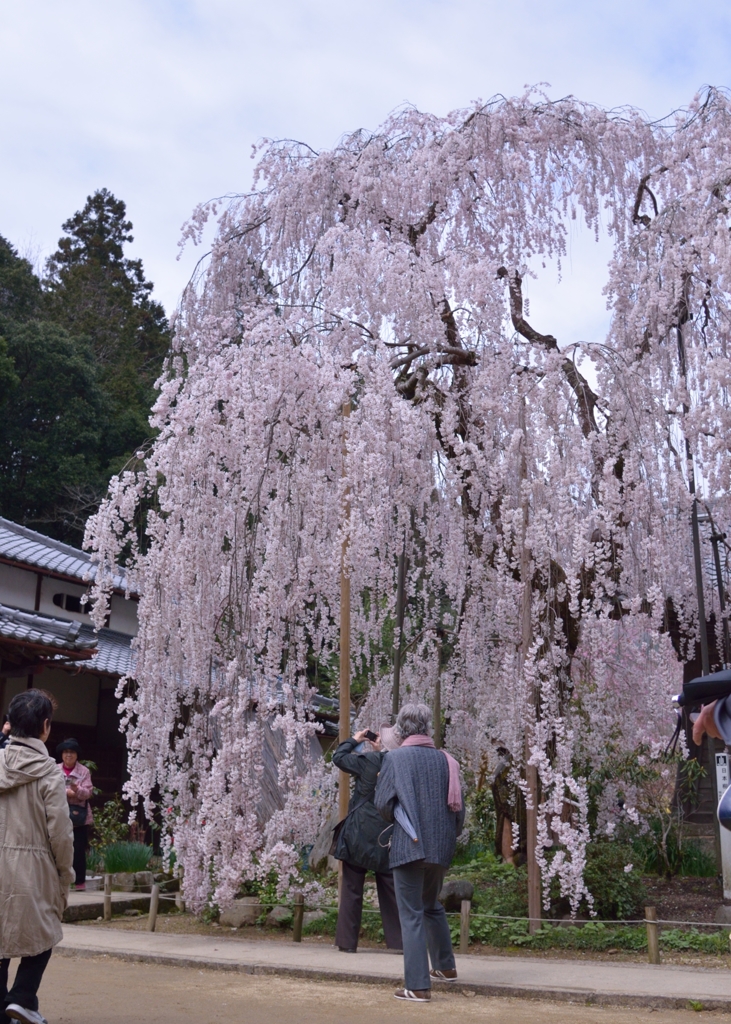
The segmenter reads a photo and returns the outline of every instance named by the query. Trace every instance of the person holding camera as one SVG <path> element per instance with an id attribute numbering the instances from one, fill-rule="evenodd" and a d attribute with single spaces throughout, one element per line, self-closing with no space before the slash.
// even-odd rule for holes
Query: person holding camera
<path id="1" fill-rule="evenodd" d="M 60 767 L 65 782 L 69 813 L 73 828 L 75 887 L 77 891 L 85 891 L 86 869 L 86 856 L 89 828 L 93 821 L 93 815 L 89 801 L 93 794 L 93 785 L 90 770 L 79 761 L 81 749 L 77 740 L 69 737 L 56 747 L 56 756 L 61 760 Z"/>
<path id="2" fill-rule="evenodd" d="M 52 699 L 43 690 L 29 689 L 14 696 L 9 705 L 10 741 L 0 754 L 0 1021 L 16 1020 L 29 1024 L 48 1024 L 39 1012 L 37 992 L 54 947 L 62 938 L 61 918 L 67 904 L 69 884 L 72 880 L 73 838 L 63 780 L 45 745 L 50 733 L 53 706 Z M 10 960 L 14 957 L 21 957 L 11 989 L 7 989 Z"/>
<path id="3" fill-rule="evenodd" d="M 390 949 L 402 950 L 402 938 L 393 880 L 388 861 L 388 839 L 391 833 L 373 804 L 373 798 L 385 750 L 397 746 L 391 728 L 383 727 L 379 735 L 363 729 L 339 745 L 333 755 L 333 763 L 342 771 L 354 777 L 355 783 L 347 817 L 339 824 L 333 855 L 342 862 L 342 885 L 335 941 L 337 947 L 344 952 L 356 953 L 361 925 L 365 877 L 369 870 L 375 873 L 379 905 L 386 943 Z"/>

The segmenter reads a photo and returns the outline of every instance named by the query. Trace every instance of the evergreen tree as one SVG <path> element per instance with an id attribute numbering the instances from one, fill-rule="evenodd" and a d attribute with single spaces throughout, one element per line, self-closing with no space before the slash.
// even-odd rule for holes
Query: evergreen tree
<path id="1" fill-rule="evenodd" d="M 151 298 L 153 284 L 145 279 L 142 261 L 125 257 L 124 246 L 133 241 L 132 224 L 126 217 L 126 205 L 105 188 L 88 197 L 85 207 L 62 225 L 66 235 L 59 240 L 58 248 L 48 261 L 45 284 L 48 315 L 71 333 L 88 341 L 98 366 L 100 383 L 106 395 L 109 422 L 103 445 L 109 473 L 117 471 L 150 434 L 148 417 L 155 395 L 153 385 L 160 373 L 169 342 L 169 330 L 163 307 Z"/>
<path id="2" fill-rule="evenodd" d="M 89 347 L 44 317 L 42 288 L 28 261 L 21 258 L 8 242 L 0 236 L 0 515 L 45 530 L 60 538 L 78 543 L 84 525 L 66 511 L 71 495 L 103 493 L 103 476 L 100 460 L 101 441 L 105 430 L 104 396 L 98 384 L 93 355 Z"/>
<path id="3" fill-rule="evenodd" d="M 57 250 L 48 261 L 45 279 L 41 282 L 31 266 L 0 236 L 0 514 L 75 544 L 81 543 L 86 517 L 98 508 L 111 475 L 122 467 L 150 435 L 149 412 L 155 396 L 154 383 L 161 372 L 170 337 L 163 307 L 150 297 L 154 285 L 145 278 L 142 262 L 125 257 L 125 246 L 133 240 L 125 205 L 104 188 L 89 196 L 84 208 L 64 223 Z"/>

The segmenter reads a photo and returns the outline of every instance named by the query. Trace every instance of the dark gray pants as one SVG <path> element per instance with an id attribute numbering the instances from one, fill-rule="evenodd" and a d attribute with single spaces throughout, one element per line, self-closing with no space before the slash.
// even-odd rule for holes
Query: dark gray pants
<path id="1" fill-rule="evenodd" d="M 416 861 L 393 869 L 394 882 L 403 938 L 405 985 L 407 989 L 418 991 L 430 989 L 429 958 L 433 969 L 450 970 L 456 967 L 449 928 L 444 908 L 438 900 L 446 870 L 443 866 L 422 861 Z"/>
<path id="2" fill-rule="evenodd" d="M 362 917 L 363 895 L 366 869 L 343 860 L 342 865 L 342 887 L 335 942 L 341 949 L 357 949 Z M 375 873 L 379 905 L 387 948 L 402 950 L 401 930 L 394 890 L 393 875 L 389 873 Z"/>

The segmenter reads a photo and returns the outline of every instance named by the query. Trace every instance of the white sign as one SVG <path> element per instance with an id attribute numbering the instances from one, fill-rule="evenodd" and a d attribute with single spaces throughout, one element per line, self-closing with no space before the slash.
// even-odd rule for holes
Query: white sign
<path id="1" fill-rule="evenodd" d="M 731 832 L 721 826 L 720 833 L 724 899 L 731 899 Z M 716 776 L 719 800 L 731 783 L 731 776 L 728 753 L 715 753 Z"/>

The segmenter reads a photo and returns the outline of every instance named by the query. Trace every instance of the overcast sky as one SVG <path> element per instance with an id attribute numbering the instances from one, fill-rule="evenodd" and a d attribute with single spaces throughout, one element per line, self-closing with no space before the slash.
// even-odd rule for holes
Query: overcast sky
<path id="1" fill-rule="evenodd" d="M 198 201 L 248 188 L 252 177 L 251 145 L 262 137 L 295 137 L 321 149 L 332 146 L 345 131 L 376 127 L 392 109 L 407 101 L 439 115 L 499 93 L 516 96 L 529 83 L 549 82 L 553 98 L 568 94 L 609 107 L 631 104 L 657 118 L 688 102 L 703 84 L 731 85 L 731 3 L 716 0 L 702 4 L 677 0 L 334 0 L 74 0 L 5 0 L 0 9 L 0 147 L 0 233 L 32 258 L 42 258 L 54 250 L 64 220 L 82 207 L 88 193 L 105 186 L 126 202 L 136 238 L 130 254 L 142 257 L 156 295 L 171 311 L 198 253 L 176 260 L 180 227 Z M 540 329 L 579 335 L 601 329 L 602 257 L 577 238 L 573 247 L 567 292 L 543 285 L 534 293 L 532 314 L 547 316 Z"/>

